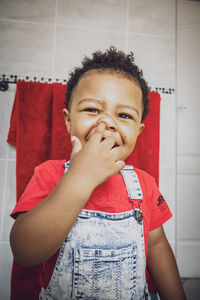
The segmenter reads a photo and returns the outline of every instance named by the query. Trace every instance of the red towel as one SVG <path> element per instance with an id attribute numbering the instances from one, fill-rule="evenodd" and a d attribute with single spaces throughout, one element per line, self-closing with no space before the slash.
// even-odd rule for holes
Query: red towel
<path id="1" fill-rule="evenodd" d="M 18 201 L 33 173 L 35 166 L 48 159 L 61 158 L 61 159 L 68 158 L 71 150 L 71 146 L 69 138 L 67 134 L 64 119 L 62 114 L 62 110 L 64 107 L 64 102 L 66 86 L 58 83 L 53 84 L 26 82 L 18 82 L 14 104 L 11 116 L 10 128 L 7 141 L 9 143 L 16 146 L 17 191 L 17 201 Z"/>
<path id="2" fill-rule="evenodd" d="M 16 94 L 10 121 L 10 127 L 7 142 L 16 146 L 16 159 L 17 201 L 18 201 L 33 173 L 35 166 L 49 159 L 70 159 L 71 147 L 70 137 L 67 133 L 62 111 L 65 106 L 64 103 L 66 86 L 59 83 L 47 84 L 49 83 L 23 82 L 17 82 Z M 140 135 L 133 153 L 127 158 L 126 162 L 131 164 L 146 171 L 154 177 L 158 184 L 159 172 L 159 135 L 160 113 L 160 95 L 156 92 L 149 92 L 150 106 L 150 111 L 145 120 L 145 128 Z M 26 269 L 14 262 L 13 266 L 11 284 L 11 300 L 34 300 L 38 299 L 39 286 L 37 282 L 38 274 L 40 270 L 40 266 Z"/>
<path id="3" fill-rule="evenodd" d="M 160 139 L 159 141 L 160 131 L 160 94 L 156 92 L 149 92 L 149 108 L 150 110 L 145 120 L 144 121 L 145 127 L 138 137 L 135 147 L 131 155 L 126 159 L 126 163 L 131 164 L 140 169 L 144 170 L 155 178 L 157 185 L 159 185 L 159 147 Z"/>

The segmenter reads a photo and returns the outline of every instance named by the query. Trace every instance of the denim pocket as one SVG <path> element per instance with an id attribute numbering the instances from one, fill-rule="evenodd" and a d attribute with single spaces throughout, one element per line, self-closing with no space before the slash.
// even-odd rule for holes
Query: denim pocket
<path id="1" fill-rule="evenodd" d="M 135 294 L 136 279 L 137 245 L 132 245 L 124 248 L 116 249 L 96 249 L 80 248 L 74 249 L 74 266 L 72 299 L 94 299 L 98 300 L 121 299 L 133 299 Z"/>

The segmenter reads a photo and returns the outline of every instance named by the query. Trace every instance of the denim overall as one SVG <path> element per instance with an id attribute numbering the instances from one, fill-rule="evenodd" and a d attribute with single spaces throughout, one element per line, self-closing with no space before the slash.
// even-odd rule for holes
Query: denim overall
<path id="1" fill-rule="evenodd" d="M 54 300 L 82 299 L 99 300 L 119 300 L 117 299 L 131 300 L 150 299 L 145 278 L 145 257 L 142 215 L 140 209 L 134 209 L 133 205 L 133 210 L 120 213 L 110 213 L 83 209 L 74 224 L 68 236 L 61 247 L 57 261 L 49 284 L 46 290 L 42 288 L 39 300 Z M 138 178 L 132 166 L 127 166 L 121 171 L 129 196 L 129 200 L 133 203 L 133 198 L 142 202 L 142 192 Z M 69 161 L 65 165 L 65 171 L 67 171 L 69 166 Z M 138 218 L 138 212 L 140 213 Z"/>

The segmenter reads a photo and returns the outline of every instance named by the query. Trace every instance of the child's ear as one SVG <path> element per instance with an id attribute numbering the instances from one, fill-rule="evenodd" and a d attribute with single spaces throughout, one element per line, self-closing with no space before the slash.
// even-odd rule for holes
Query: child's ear
<path id="1" fill-rule="evenodd" d="M 145 126 L 142 122 L 139 126 L 138 135 L 141 133 Z"/>
<path id="2" fill-rule="evenodd" d="M 63 111 L 65 121 L 68 133 L 70 133 L 71 128 L 70 113 L 68 109 L 66 108 L 64 108 Z"/>

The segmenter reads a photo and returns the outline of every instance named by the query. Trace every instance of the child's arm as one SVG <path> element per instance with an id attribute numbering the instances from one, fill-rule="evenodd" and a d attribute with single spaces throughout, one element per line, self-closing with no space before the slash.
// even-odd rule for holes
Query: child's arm
<path id="1" fill-rule="evenodd" d="M 161 300 L 186 300 L 183 289 L 177 266 L 176 261 L 170 246 L 166 237 L 162 226 L 158 228 L 149 232 L 148 245 L 147 266 L 150 273 L 155 284 Z"/>
<path id="2" fill-rule="evenodd" d="M 82 147 L 79 140 L 73 142 L 73 149 L 70 162 L 70 167 L 67 173 L 63 175 L 59 182 L 47 198 L 28 212 L 19 215 L 16 220 L 11 231 L 10 238 L 11 247 L 16 261 L 24 266 L 31 266 L 36 265 L 44 261 L 53 255 L 60 247 L 67 236 L 75 220 L 86 203 L 94 189 L 112 175 L 117 174 L 124 166 L 124 162 L 117 159 L 118 155 L 117 147 L 113 148 L 115 141 L 111 138 L 107 138 L 102 141 L 102 137 L 105 129 L 105 124 L 99 124 L 88 142 Z"/>

